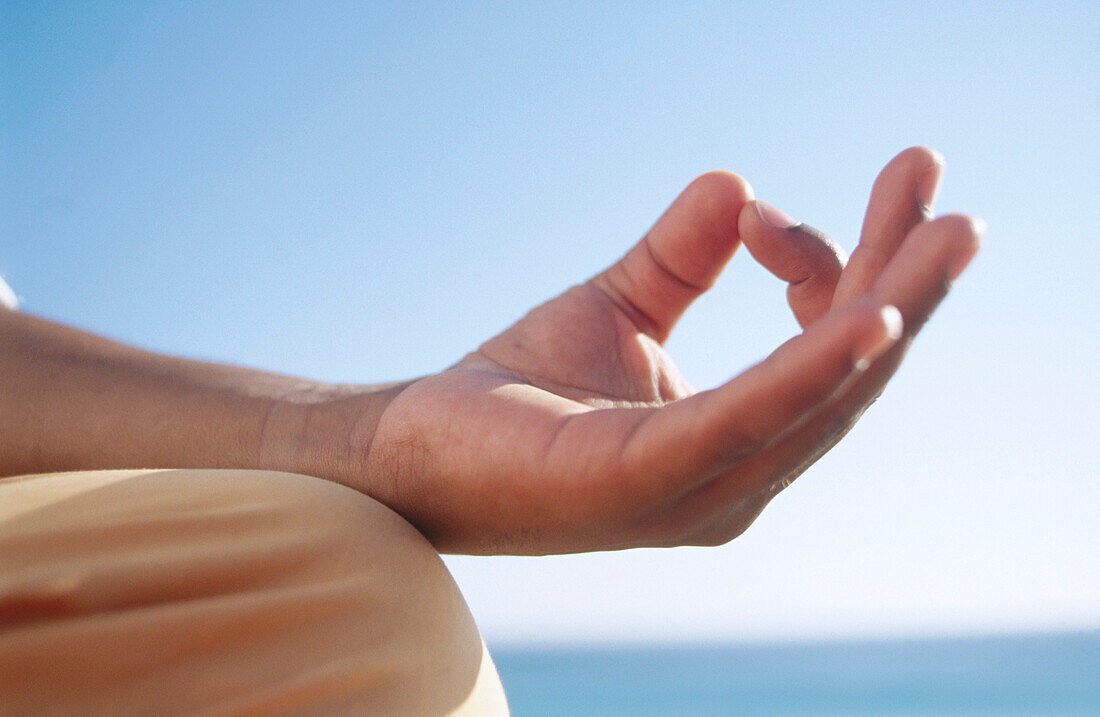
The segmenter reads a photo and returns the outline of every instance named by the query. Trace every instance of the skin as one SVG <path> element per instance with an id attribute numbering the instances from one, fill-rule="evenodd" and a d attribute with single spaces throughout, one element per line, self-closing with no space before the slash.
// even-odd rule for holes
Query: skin
<path id="1" fill-rule="evenodd" d="M 918 146 L 904 151 L 889 163 L 875 182 L 858 247 L 849 262 L 831 240 L 804 224 L 773 226 L 745 180 L 727 172 L 710 172 L 693 181 L 640 242 L 612 267 L 537 308 L 453 366 L 435 375 L 390 386 L 334 386 L 236 368 L 158 357 L 43 321 L 0 310 L 0 461 L 4 473 L 140 466 L 272 468 L 324 477 L 353 487 L 394 508 L 444 552 L 536 554 L 651 546 L 722 544 L 742 533 L 772 498 L 839 441 L 883 390 L 917 333 L 978 249 L 983 223 L 961 215 L 932 219 L 930 207 L 944 167 L 939 154 Z M 788 302 L 804 331 L 745 373 L 712 390 L 693 393 L 662 347 L 681 315 L 714 282 L 742 242 L 757 261 L 789 284 Z"/>

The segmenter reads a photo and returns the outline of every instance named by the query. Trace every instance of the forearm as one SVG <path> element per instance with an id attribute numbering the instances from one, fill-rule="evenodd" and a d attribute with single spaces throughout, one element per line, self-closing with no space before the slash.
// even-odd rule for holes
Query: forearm
<path id="1" fill-rule="evenodd" d="M 338 435 L 353 430 L 344 413 L 321 409 L 343 394 L 385 395 L 365 388 L 344 388 L 255 370 L 168 357 L 146 352 L 48 321 L 0 308 L 0 475 L 69 470 L 133 467 L 243 467 L 325 473 L 325 461 L 343 460 L 331 446 L 326 454 L 316 452 L 316 438 L 327 434 L 330 446 L 349 445 Z"/>

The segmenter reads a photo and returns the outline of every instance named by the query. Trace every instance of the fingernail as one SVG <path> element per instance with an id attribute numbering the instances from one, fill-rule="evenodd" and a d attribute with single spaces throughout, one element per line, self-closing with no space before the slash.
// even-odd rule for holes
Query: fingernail
<path id="1" fill-rule="evenodd" d="M 986 230 L 986 223 L 981 218 L 972 218 L 972 222 L 974 229 L 974 240 L 957 251 L 956 255 L 952 259 L 948 267 L 948 276 L 950 281 L 954 282 L 966 268 L 976 254 L 980 247 L 982 238 Z"/>
<path id="2" fill-rule="evenodd" d="M 916 190 L 917 200 L 925 214 L 932 215 L 935 202 L 940 188 L 944 166 L 941 162 L 937 162 L 923 172 L 919 177 L 916 184 Z"/>
<path id="3" fill-rule="evenodd" d="M 895 306 L 885 305 L 879 310 L 886 330 L 876 343 L 864 349 L 856 358 L 855 369 L 860 372 L 865 371 L 902 336 L 903 328 L 903 319 L 901 313 Z"/>
<path id="4" fill-rule="evenodd" d="M 768 203 L 761 200 L 756 200 L 755 204 L 759 217 L 767 224 L 773 227 L 784 229 L 792 228 L 800 224 L 801 222 L 791 217 L 783 211 Z"/>

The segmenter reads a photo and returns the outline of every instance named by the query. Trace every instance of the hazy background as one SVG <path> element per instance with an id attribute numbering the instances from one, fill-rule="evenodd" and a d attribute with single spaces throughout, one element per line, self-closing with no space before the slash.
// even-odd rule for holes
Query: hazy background
<path id="1" fill-rule="evenodd" d="M 763 197 L 853 247 L 872 178 L 893 154 L 912 143 L 936 146 L 949 161 L 939 209 L 980 214 L 990 225 L 985 249 L 921 337 L 887 394 L 843 443 L 777 500 L 746 535 L 723 548 L 658 550 L 534 559 L 447 558 L 489 641 L 720 640 L 1100 627 L 1100 490 L 1096 465 L 1100 171 L 1100 5 L 1093 3 L 674 3 L 672 8 L 633 3 L 3 3 L 0 12 L 0 270 L 29 310 L 151 349 L 338 381 L 372 382 L 424 374 L 445 367 L 536 304 L 605 267 L 629 247 L 694 176 L 717 167 L 742 173 Z M 784 305 L 783 288 L 740 252 L 718 286 L 687 315 L 669 346 L 687 377 L 702 388 L 728 379 L 797 330 Z"/>

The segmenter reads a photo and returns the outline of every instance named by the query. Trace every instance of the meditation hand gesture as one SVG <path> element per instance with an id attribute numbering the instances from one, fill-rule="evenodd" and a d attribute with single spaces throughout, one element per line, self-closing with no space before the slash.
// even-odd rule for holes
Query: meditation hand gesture
<path id="1" fill-rule="evenodd" d="M 344 417 L 349 446 L 313 463 L 313 472 L 346 483 L 386 503 L 417 526 L 443 552 L 535 554 L 650 546 L 721 544 L 742 533 L 768 501 L 835 444 L 883 390 L 913 338 L 978 248 L 981 222 L 958 215 L 931 220 L 931 206 L 942 174 L 942 160 L 931 149 L 911 148 L 893 159 L 875 182 L 859 245 L 847 267 L 841 250 L 819 233 L 754 200 L 749 185 L 737 175 L 713 172 L 696 179 L 634 248 L 610 269 L 542 305 L 447 370 L 384 393 L 384 407 L 346 389 L 310 410 Z M 764 361 L 716 389 L 692 393 L 661 346 L 693 299 L 710 287 L 742 241 L 759 263 L 789 284 L 788 301 L 804 332 L 779 347 Z"/>
<path id="2" fill-rule="evenodd" d="M 977 250 L 981 223 L 959 215 L 930 219 L 943 161 L 931 150 L 913 147 L 891 161 L 874 185 L 859 245 L 847 266 L 840 250 L 820 233 L 753 199 L 748 184 L 732 173 L 709 173 L 692 183 L 636 246 L 607 271 L 547 302 L 447 370 L 409 383 L 387 386 L 332 386 L 252 370 L 154 355 L 0 307 L 0 476 L 107 468 L 257 468 L 290 471 L 338 481 L 385 503 L 418 527 L 442 551 L 480 553 L 543 553 L 726 542 L 740 534 L 771 499 L 839 440 L 878 395 L 899 365 L 906 347 Z M 681 313 L 711 285 L 742 242 L 761 265 L 789 284 L 788 301 L 804 331 L 741 375 L 714 390 L 692 393 L 662 348 Z"/>

